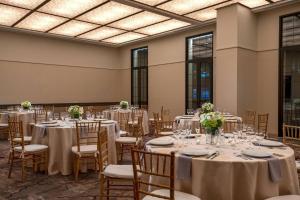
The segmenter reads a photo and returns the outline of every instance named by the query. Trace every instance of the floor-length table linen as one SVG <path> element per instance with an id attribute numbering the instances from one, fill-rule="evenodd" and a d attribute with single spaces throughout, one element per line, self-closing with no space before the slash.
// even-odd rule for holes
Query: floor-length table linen
<path id="1" fill-rule="evenodd" d="M 201 145 L 189 144 L 188 148 L 206 148 L 220 151 L 220 156 L 219 156 L 212 160 L 207 159 L 204 157 L 196 157 L 192 158 L 192 167 L 190 179 L 180 180 L 176 179 L 175 184 L 175 189 L 181 191 L 193 194 L 199 197 L 203 200 L 261 200 L 274 196 L 290 194 L 298 194 L 300 193 L 297 173 L 294 156 L 294 152 L 291 148 L 285 147 L 284 149 L 280 148 L 274 148 L 258 147 L 262 150 L 281 155 L 283 156 L 278 158 L 281 166 L 282 178 L 278 183 L 273 182 L 270 178 L 267 160 L 261 159 L 244 160 L 243 158 L 237 156 L 241 151 L 247 147 L 246 143 L 236 145 L 235 147 L 231 146 L 224 146 L 218 147 L 204 144 L 205 142 L 205 136 L 201 136 Z M 163 153 L 168 153 L 172 151 L 180 152 L 182 148 L 172 147 L 152 147 L 147 144 L 147 150 L 149 151 Z M 161 184 L 164 180 L 159 180 Z M 177 152 L 176 157 L 180 156 Z M 151 181 L 158 181 L 154 179 Z"/>
<path id="2" fill-rule="evenodd" d="M 76 129 L 74 123 L 69 123 L 59 122 L 63 125 L 59 127 L 46 127 L 40 124 L 36 125 L 33 130 L 32 140 L 32 144 L 44 144 L 49 146 L 49 150 L 48 173 L 51 175 L 59 173 L 63 175 L 68 175 L 72 173 L 73 165 L 73 159 L 74 155 L 71 148 L 77 144 L 76 137 Z M 105 127 L 107 131 L 108 135 L 108 153 L 109 163 L 113 164 L 117 164 L 117 156 L 115 140 L 119 135 L 119 129 L 117 124 L 118 123 L 114 122 L 110 124 L 101 124 L 101 127 Z M 86 165 L 82 165 L 81 171 L 86 171 Z"/>

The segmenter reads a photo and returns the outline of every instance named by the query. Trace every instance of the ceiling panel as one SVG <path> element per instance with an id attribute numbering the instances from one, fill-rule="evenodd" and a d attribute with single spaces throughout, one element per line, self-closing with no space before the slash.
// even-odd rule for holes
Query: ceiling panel
<path id="1" fill-rule="evenodd" d="M 270 3 L 265 0 L 239 0 L 240 3 L 250 8 L 253 8 L 269 4 Z"/>
<path id="2" fill-rule="evenodd" d="M 135 1 L 146 4 L 152 6 L 154 6 L 166 1 L 167 0 L 135 0 Z"/>
<path id="3" fill-rule="evenodd" d="M 50 33 L 61 34 L 61 35 L 74 36 L 78 35 L 82 33 L 90 30 L 97 27 L 97 25 L 84 22 L 73 20 L 71 21 L 66 23 L 61 26 L 60 26 L 56 28 L 51 31 L 50 32 Z"/>
<path id="4" fill-rule="evenodd" d="M 130 32 L 126 33 L 125 33 L 121 35 L 120 35 L 107 39 L 103 40 L 104 42 L 115 43 L 115 44 L 127 42 L 133 40 L 139 39 L 145 37 L 146 35 Z"/>
<path id="5" fill-rule="evenodd" d="M 1 3 L 7 4 L 15 6 L 18 6 L 24 8 L 33 9 L 40 5 L 41 3 L 45 1 L 46 0 L 0 0 Z"/>
<path id="6" fill-rule="evenodd" d="M 218 3 L 224 2 L 227 0 L 172 0 L 157 7 L 180 15 L 181 15 L 189 13 L 206 7 L 211 6 Z"/>
<path id="7" fill-rule="evenodd" d="M 169 19 L 170 18 L 160 15 L 145 11 L 141 13 L 139 13 L 137 14 L 111 24 L 111 26 L 128 30 L 132 30 L 135 29 L 149 25 L 165 20 Z"/>
<path id="8" fill-rule="evenodd" d="M 71 18 L 76 16 L 82 13 L 83 12 L 88 10 L 106 1 L 107 0 L 52 0 L 46 4 L 39 9 L 39 11 L 62 16 Z"/>
<path id="9" fill-rule="evenodd" d="M 67 20 L 66 18 L 58 17 L 41 13 L 35 12 L 16 25 L 16 27 L 21 28 L 39 31 L 46 31 L 50 29 Z"/>
<path id="10" fill-rule="evenodd" d="M 126 32 L 122 30 L 109 27 L 101 27 L 97 29 L 87 33 L 79 36 L 81 38 L 93 40 L 100 40 L 120 34 Z"/>
<path id="11" fill-rule="evenodd" d="M 130 15 L 138 12 L 141 9 L 139 9 L 122 4 L 115 2 L 110 2 L 106 4 L 89 12 L 79 17 L 78 19 L 95 23 L 102 24 L 110 23 L 111 22 Z"/>
<path id="12" fill-rule="evenodd" d="M 153 25 L 143 28 L 136 30 L 138 32 L 151 35 L 160 33 L 176 29 L 186 26 L 191 25 L 188 23 L 184 22 L 173 19 L 171 20 L 170 20 Z"/>
<path id="13" fill-rule="evenodd" d="M 3 25 L 7 26 L 11 26 L 25 15 L 30 11 L 28 10 L 22 9 L 13 7 L 0 4 L 0 24 Z"/>

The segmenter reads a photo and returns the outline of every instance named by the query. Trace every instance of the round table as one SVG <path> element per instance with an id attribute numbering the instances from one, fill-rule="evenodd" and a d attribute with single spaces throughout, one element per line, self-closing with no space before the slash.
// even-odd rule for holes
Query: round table
<path id="1" fill-rule="evenodd" d="M 59 173 L 63 175 L 68 175 L 72 173 L 73 165 L 73 154 L 71 148 L 77 144 L 76 139 L 76 130 L 74 122 L 58 121 L 59 127 L 48 127 L 42 124 L 38 124 L 34 126 L 33 131 L 32 140 L 31 144 L 43 144 L 49 146 L 49 154 L 48 173 L 51 175 Z M 101 124 L 101 126 L 106 128 L 108 132 L 108 150 L 109 163 L 113 164 L 117 164 L 117 152 L 116 148 L 115 141 L 119 136 L 119 128 L 116 122 L 108 124 Z M 81 171 L 86 171 L 86 166 L 82 165 Z"/>
<path id="2" fill-rule="evenodd" d="M 131 109 L 118 109 L 116 110 L 104 110 L 103 112 L 104 118 L 113 120 L 117 120 L 118 118 L 118 112 L 127 113 L 129 113 L 129 119 L 131 119 L 131 115 L 132 111 Z M 143 130 L 145 135 L 149 133 L 149 124 L 148 120 L 149 120 L 148 116 L 148 112 L 145 110 L 144 109 L 143 118 Z"/>
<path id="3" fill-rule="evenodd" d="M 191 159 L 191 177 L 184 179 L 175 179 L 175 188 L 180 191 L 190 193 L 199 197 L 203 200 L 261 200 L 274 196 L 290 194 L 300 194 L 297 173 L 294 156 L 294 151 L 288 147 L 273 148 L 263 147 L 258 147 L 249 142 L 243 142 L 232 145 L 227 144 L 220 146 L 209 145 L 205 144 L 205 135 L 200 136 L 200 144 L 196 144 L 196 139 L 188 139 L 189 143 L 186 147 L 178 147 L 178 144 L 171 147 L 155 147 L 148 145 L 146 147 L 148 151 L 162 153 L 169 153 L 176 150 L 176 160 L 181 156 L 180 151 L 184 148 L 196 148 L 214 150 L 220 151 L 220 155 L 211 160 L 204 157 L 195 157 Z M 282 178 L 277 182 L 273 182 L 270 177 L 268 166 L 270 162 L 265 159 L 252 158 L 250 161 L 244 157 L 240 157 L 241 150 L 249 148 L 258 149 L 269 152 L 280 162 Z M 159 180 L 151 179 L 162 183 L 164 180 Z"/>
<path id="4" fill-rule="evenodd" d="M 8 118 L 11 117 L 17 117 L 18 119 L 18 120 L 22 121 L 23 125 L 23 132 L 24 136 L 26 136 L 30 135 L 30 124 L 34 122 L 34 111 L 8 111 L 6 112 L 1 112 L 0 115 L 0 123 L 4 123 L 7 124 L 8 122 Z"/>

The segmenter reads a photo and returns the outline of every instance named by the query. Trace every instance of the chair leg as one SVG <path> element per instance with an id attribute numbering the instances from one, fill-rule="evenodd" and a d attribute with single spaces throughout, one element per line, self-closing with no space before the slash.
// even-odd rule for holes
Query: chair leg
<path id="1" fill-rule="evenodd" d="M 105 183 L 105 179 L 103 175 L 100 175 L 100 185 L 99 183 L 100 187 L 100 200 L 103 200 L 104 192 Z"/>
<path id="2" fill-rule="evenodd" d="M 106 189 L 107 195 L 106 193 L 107 199 L 108 200 L 109 200 L 110 190 L 110 185 L 109 178 L 107 178 L 106 185 L 107 183 L 106 188 Z"/>
<path id="3" fill-rule="evenodd" d="M 76 169 L 75 176 L 75 180 L 78 181 L 78 177 L 80 168 L 80 157 L 76 156 Z"/>
<path id="4" fill-rule="evenodd" d="M 10 152 L 10 160 L 9 158 L 10 162 L 10 166 L 9 169 L 8 178 L 12 177 L 11 176 L 12 168 L 13 168 L 14 156 L 14 152 Z"/>
<path id="5" fill-rule="evenodd" d="M 8 158 L 8 164 L 10 164 L 11 156 L 12 152 L 10 150 Z"/>
<path id="6" fill-rule="evenodd" d="M 124 148 L 123 150 L 124 147 L 123 144 L 120 144 L 121 155 L 120 156 L 120 161 L 123 161 L 123 155 L 124 151 L 123 153 Z"/>
<path id="7" fill-rule="evenodd" d="M 46 151 L 44 157 L 45 155 L 44 160 L 45 158 L 45 163 L 44 166 L 45 164 L 45 168 L 44 171 L 45 169 L 45 174 L 48 174 L 48 152 L 49 154 L 48 150 Z"/>
<path id="8" fill-rule="evenodd" d="M 22 158 L 22 181 L 26 180 L 25 179 L 26 174 L 25 170 L 26 172 L 25 166 L 26 168 L 26 159 L 24 158 Z"/>

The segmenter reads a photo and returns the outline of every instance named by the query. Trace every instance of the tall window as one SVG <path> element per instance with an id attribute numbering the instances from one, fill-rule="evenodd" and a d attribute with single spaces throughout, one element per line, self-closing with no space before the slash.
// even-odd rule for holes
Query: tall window
<path id="1" fill-rule="evenodd" d="M 196 109 L 200 107 L 202 103 L 207 102 L 213 102 L 213 33 L 206 33 L 203 34 L 186 38 L 186 109 Z"/>
<path id="2" fill-rule="evenodd" d="M 148 105 L 148 48 L 146 47 L 136 49 L 132 49 L 131 54 L 131 101 L 133 105 L 137 105 L 141 107 L 143 106 L 143 107 Z"/>
<path id="3" fill-rule="evenodd" d="M 282 125 L 283 123 L 291 125 L 300 125 L 300 13 L 297 13 L 285 16 L 280 18 L 280 51 L 279 84 L 279 135 L 281 136 Z"/>

